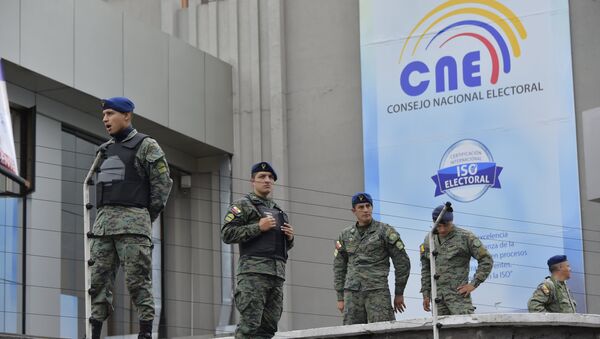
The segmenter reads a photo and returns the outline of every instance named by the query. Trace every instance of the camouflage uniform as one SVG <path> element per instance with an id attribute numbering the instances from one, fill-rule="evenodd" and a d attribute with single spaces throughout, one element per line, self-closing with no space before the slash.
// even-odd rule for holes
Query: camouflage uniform
<path id="1" fill-rule="evenodd" d="M 152 223 L 158 216 L 166 204 L 173 182 L 169 175 L 169 168 L 163 152 L 156 141 L 150 138 L 144 138 L 136 153 L 134 166 L 140 176 L 148 178 L 150 183 L 150 202 L 147 208 L 106 205 L 99 208 L 93 228 L 94 237 L 91 241 L 91 257 L 95 262 L 90 268 L 91 272 L 92 304 L 92 318 L 99 321 L 103 321 L 110 316 L 113 310 L 112 303 L 114 282 L 119 266 L 123 264 L 126 284 L 132 299 L 138 310 L 140 320 L 147 321 L 154 319 L 154 300 L 152 292 Z M 138 132 L 134 129 L 122 142 L 130 139 Z M 116 142 L 113 138 L 110 143 Z"/>
<path id="2" fill-rule="evenodd" d="M 475 234 L 467 230 L 454 226 L 445 238 L 439 238 L 437 234 L 433 236 L 438 254 L 436 258 L 436 273 L 440 275 L 437 284 L 437 295 L 442 301 L 436 304 L 433 300 L 433 307 L 438 306 L 438 315 L 465 314 L 472 314 L 474 310 L 471 297 L 464 297 L 458 293 L 457 288 L 468 283 L 477 288 L 489 275 L 493 266 L 493 260 L 491 255 Z M 431 298 L 431 278 L 429 244 L 429 239 L 427 235 L 420 248 L 421 256 L 421 292 L 424 297 Z M 469 267 L 471 256 L 479 262 L 473 280 L 469 283 Z"/>
<path id="3" fill-rule="evenodd" d="M 337 301 L 344 300 L 344 318 L 343 322 L 345 325 L 371 322 L 390 321 L 395 319 L 388 285 L 389 259 L 392 259 L 395 270 L 395 296 L 402 296 L 410 273 L 410 262 L 402 241 L 396 230 L 389 225 L 374 220 L 361 233 L 361 229 L 354 225 L 343 230 L 336 244 L 333 269 L 334 273 L 334 287 L 337 293 Z"/>
<path id="4" fill-rule="evenodd" d="M 576 303 L 569 289 L 564 281 L 559 281 L 551 277 L 546 277 L 545 281 L 540 284 L 531 297 L 528 302 L 528 308 L 529 312 L 539 312 L 562 313 L 576 313 Z"/>
<path id="5" fill-rule="evenodd" d="M 271 338 L 277 330 L 277 325 L 282 313 L 283 297 L 283 283 L 285 279 L 285 261 L 269 257 L 249 256 L 240 256 L 237 272 L 237 284 L 235 294 L 235 303 L 241 317 L 235 333 L 235 338 Z M 228 213 L 225 218 L 225 222 L 221 230 L 222 241 L 226 243 L 244 243 L 262 235 L 258 222 L 262 217 L 255 205 L 263 204 L 269 208 L 278 208 L 277 204 L 270 199 L 264 199 L 253 193 L 249 193 L 241 199 L 233 202 Z M 286 237 L 287 251 L 293 247 L 293 238 L 290 242 Z"/>

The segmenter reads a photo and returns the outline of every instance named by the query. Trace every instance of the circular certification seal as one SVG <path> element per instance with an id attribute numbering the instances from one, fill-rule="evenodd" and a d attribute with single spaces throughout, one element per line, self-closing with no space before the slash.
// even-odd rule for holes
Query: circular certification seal
<path id="1" fill-rule="evenodd" d="M 446 194 L 453 199 L 460 202 L 468 202 L 473 201 L 481 197 L 490 187 L 495 188 L 500 188 L 500 183 L 498 177 L 503 167 L 497 166 L 490 151 L 485 145 L 478 141 L 473 139 L 463 139 L 450 146 L 442 157 L 437 174 L 432 177 L 437 186 L 435 196 Z"/>

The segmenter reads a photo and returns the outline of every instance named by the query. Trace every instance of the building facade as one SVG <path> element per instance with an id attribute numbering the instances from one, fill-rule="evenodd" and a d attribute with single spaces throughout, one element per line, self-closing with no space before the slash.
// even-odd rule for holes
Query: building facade
<path id="1" fill-rule="evenodd" d="M 352 223 L 350 196 L 364 187 L 360 65 L 359 0 L 22 0 L 0 1 L 0 52 L 8 87 L 21 170 L 29 170 L 35 189 L 24 197 L 0 197 L 2 252 L 0 307 L 0 331 L 50 336 L 81 337 L 84 323 L 81 182 L 91 162 L 95 145 L 106 139 L 100 120 L 99 98 L 127 95 L 137 104 L 134 127 L 155 137 L 165 150 L 176 182 L 167 207 L 155 231 L 155 286 L 161 308 L 159 334 L 165 337 L 217 334 L 231 330 L 237 319 L 231 301 L 237 248 L 221 244 L 219 230 L 228 203 L 250 190 L 250 165 L 261 160 L 271 161 L 279 176 L 274 197 L 288 211 L 298 237 L 288 263 L 281 331 L 340 325 L 342 317 L 336 309 L 332 267 L 334 240 L 342 229 Z M 582 112 L 599 106 L 600 69 L 595 63 L 600 53 L 600 4 L 594 0 L 570 1 L 571 30 L 575 101 L 578 128 L 582 121 Z M 600 313 L 600 234 L 597 226 L 600 212 L 596 202 L 587 200 L 582 134 L 578 130 L 581 188 L 581 204 L 588 313 Z M 137 318 L 121 280 L 115 313 L 107 329 L 107 335 L 136 334 Z M 410 308 L 420 303 L 420 294 L 407 296 Z M 418 280 L 419 265 L 414 262 L 410 280 Z M 407 244 L 407 249 L 416 251 L 419 244 Z"/>

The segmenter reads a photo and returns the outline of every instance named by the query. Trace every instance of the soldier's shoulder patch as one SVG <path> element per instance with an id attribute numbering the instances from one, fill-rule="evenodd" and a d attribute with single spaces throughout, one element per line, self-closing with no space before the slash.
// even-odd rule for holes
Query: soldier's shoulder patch
<path id="1" fill-rule="evenodd" d="M 166 173 L 168 170 L 168 168 L 164 160 L 163 161 L 162 159 L 158 161 L 156 167 L 159 173 L 162 174 Z"/>
<path id="2" fill-rule="evenodd" d="M 404 247 L 404 243 L 400 240 L 396 242 L 396 246 L 399 250 L 403 250 L 405 246 Z"/>
<path id="3" fill-rule="evenodd" d="M 231 222 L 235 217 L 233 213 L 229 212 L 229 214 L 228 212 L 225 218 L 225 222 Z"/>
<path id="4" fill-rule="evenodd" d="M 473 245 L 476 247 L 481 247 L 482 245 L 481 241 L 477 238 L 475 238 L 473 242 Z"/>
<path id="5" fill-rule="evenodd" d="M 141 150 L 144 146 L 146 149 L 146 160 L 152 163 L 164 157 L 164 153 L 158 144 L 154 139 L 150 138 L 145 138 L 142 145 L 140 147 Z"/>
<path id="6" fill-rule="evenodd" d="M 396 232 L 391 231 L 390 233 L 389 231 L 388 239 L 393 243 L 397 241 L 400 237 L 399 236 Z"/>
<path id="7" fill-rule="evenodd" d="M 423 244 L 421 245 L 420 246 L 420 252 L 422 255 L 425 251 L 425 245 Z"/>
<path id="8" fill-rule="evenodd" d="M 335 247 L 336 251 L 340 249 L 342 246 L 341 242 L 340 241 L 336 241 L 335 243 Z"/>
<path id="9" fill-rule="evenodd" d="M 240 214 L 242 213 L 240 212 L 242 212 L 240 208 L 235 205 L 230 208 L 230 212 L 234 214 L 236 216 Z"/>
<path id="10" fill-rule="evenodd" d="M 546 285 L 547 284 L 542 284 L 540 287 L 540 288 L 545 295 L 549 295 L 550 294 L 550 290 L 549 289 Z"/>

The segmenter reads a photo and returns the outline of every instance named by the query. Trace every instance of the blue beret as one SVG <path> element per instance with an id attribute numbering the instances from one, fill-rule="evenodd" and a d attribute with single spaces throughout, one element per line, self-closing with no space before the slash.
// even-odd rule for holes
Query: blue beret
<path id="1" fill-rule="evenodd" d="M 370 194 L 362 192 L 358 192 L 360 193 L 356 193 L 352 198 L 352 205 L 353 209 L 357 204 L 369 202 L 372 206 L 373 205 L 373 201 L 371 196 L 370 195 Z"/>
<path id="2" fill-rule="evenodd" d="M 252 175 L 258 172 L 262 172 L 263 171 L 272 173 L 275 181 L 277 181 L 277 175 L 275 171 L 271 165 L 267 162 L 260 162 L 258 163 L 257 163 L 252 166 L 251 173 Z"/>
<path id="3" fill-rule="evenodd" d="M 442 223 L 446 223 L 452 221 L 453 221 L 453 215 L 452 211 L 447 210 L 440 221 Z M 437 219 L 444 207 L 444 205 L 440 205 L 434 209 L 432 213 L 432 217 L 433 221 L 436 221 Z"/>
<path id="4" fill-rule="evenodd" d="M 547 263 L 548 267 L 550 267 L 556 264 L 561 263 L 567 261 L 567 256 L 565 255 L 556 255 L 548 259 Z"/>
<path id="5" fill-rule="evenodd" d="M 108 109 L 112 109 L 118 112 L 125 113 L 129 112 L 133 112 L 135 107 L 134 103 L 130 99 L 123 97 L 112 97 L 114 98 L 102 99 L 102 110 Z"/>

